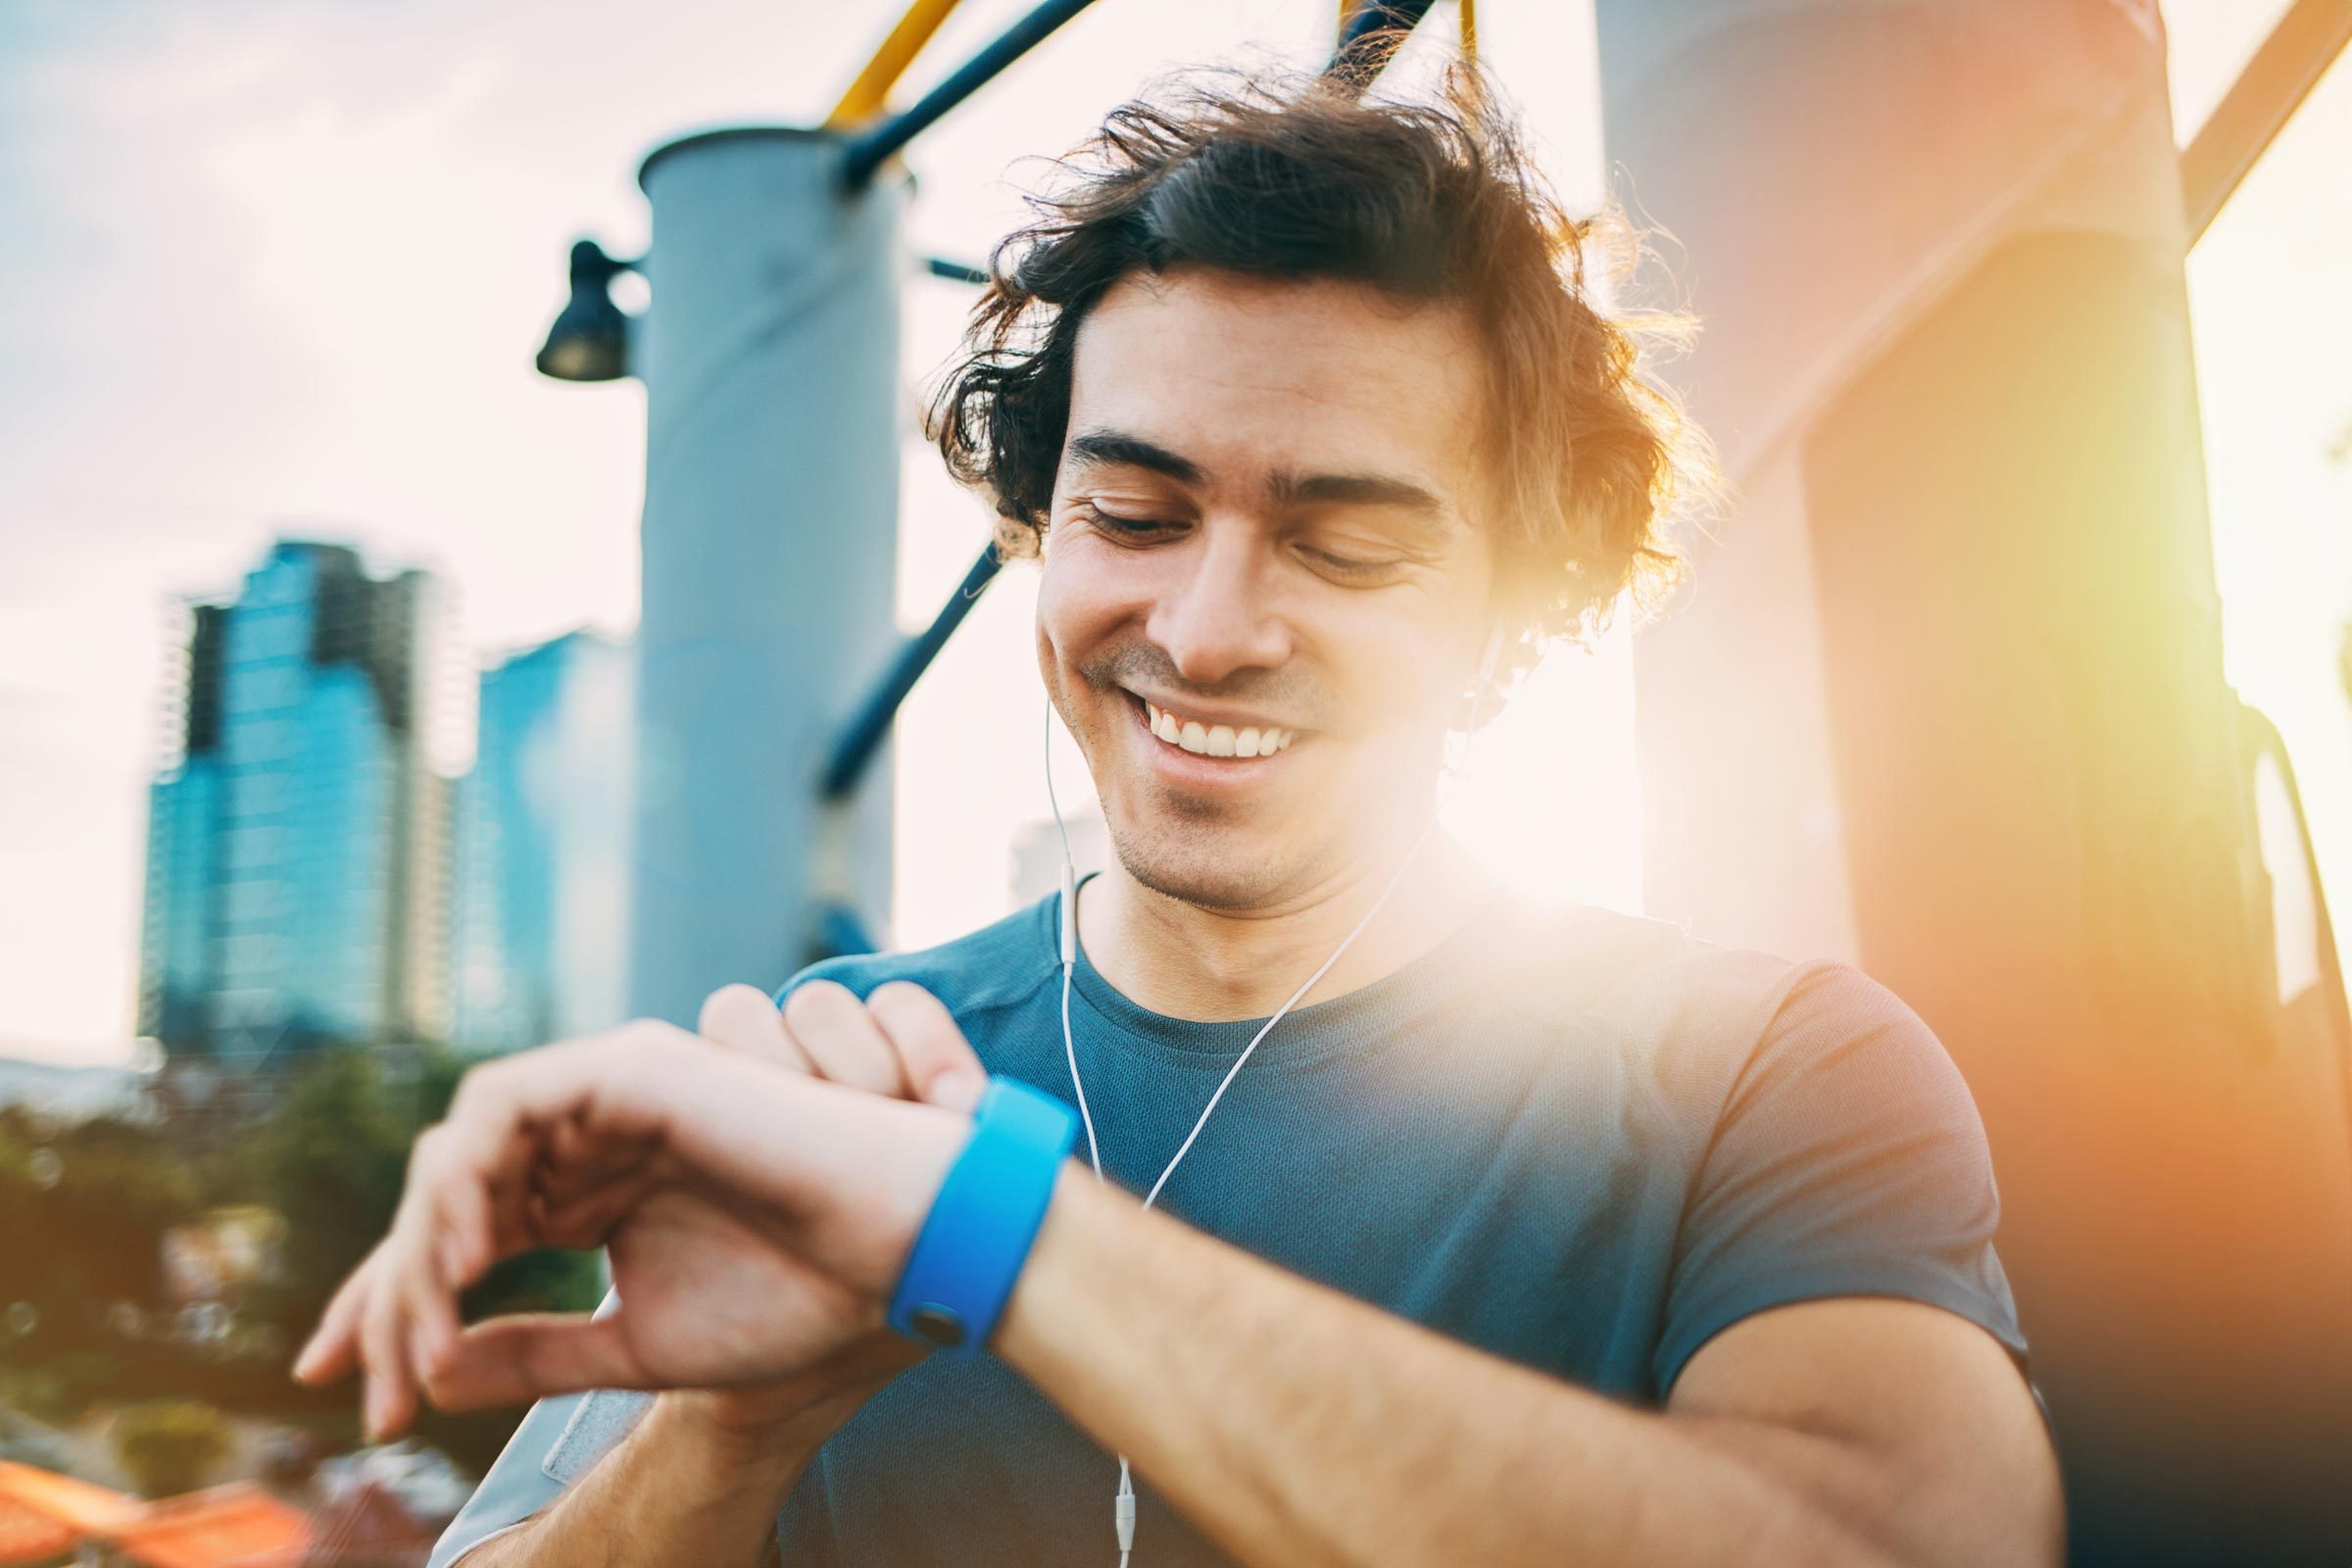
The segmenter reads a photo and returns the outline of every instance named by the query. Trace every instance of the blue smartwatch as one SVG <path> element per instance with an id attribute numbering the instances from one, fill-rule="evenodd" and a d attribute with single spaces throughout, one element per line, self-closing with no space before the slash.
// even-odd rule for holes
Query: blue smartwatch
<path id="1" fill-rule="evenodd" d="M 1002 1077 L 991 1078 L 975 1109 L 972 1136 L 943 1180 L 893 1295 L 887 1320 L 897 1332 L 956 1356 L 972 1356 L 984 1348 L 1021 1271 L 1078 1130 L 1077 1114 L 1056 1098 Z"/>

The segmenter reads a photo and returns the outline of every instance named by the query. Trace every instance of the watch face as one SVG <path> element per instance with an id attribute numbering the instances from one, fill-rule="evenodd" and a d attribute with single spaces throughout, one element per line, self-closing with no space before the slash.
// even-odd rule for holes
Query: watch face
<path id="1" fill-rule="evenodd" d="M 908 1324 L 917 1336 L 934 1345 L 949 1348 L 960 1345 L 964 1338 L 964 1327 L 960 1316 L 951 1308 L 937 1303 L 926 1302 L 913 1307 L 908 1316 Z"/>

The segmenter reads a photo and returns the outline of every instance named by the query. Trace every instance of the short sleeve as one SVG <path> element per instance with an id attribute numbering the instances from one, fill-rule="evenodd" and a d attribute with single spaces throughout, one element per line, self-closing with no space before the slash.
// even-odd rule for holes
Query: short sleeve
<path id="1" fill-rule="evenodd" d="M 1678 1234 L 1664 1326 L 1651 1367 L 1661 1398 L 1693 1353 L 1718 1332 L 1756 1312 L 1796 1301 L 1845 1296 L 1895 1297 L 1923 1301 L 1959 1314 L 1992 1333 L 2023 1365 L 2026 1348 L 2009 1288 L 1992 1244 L 2000 1211 L 1987 1145 L 1973 1099 L 1948 1054 L 1926 1024 L 1887 989 L 1846 963 L 1799 965 L 1731 1088 L 1703 1152 Z"/>

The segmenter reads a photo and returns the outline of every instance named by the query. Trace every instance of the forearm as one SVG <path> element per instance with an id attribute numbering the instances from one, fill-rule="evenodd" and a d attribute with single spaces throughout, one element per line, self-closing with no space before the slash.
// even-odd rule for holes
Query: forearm
<path id="1" fill-rule="evenodd" d="M 1202 1530 L 1243 1562 L 1339 1565 L 1402 1561 L 1844 1564 L 1879 1561 L 1828 1501 L 1853 1478 L 1832 1443 L 1785 1455 L 1794 1475 L 1817 1472 L 1819 1491 L 1750 1453 L 1746 1437 L 1633 1409 L 1467 1348 L 1292 1275 L 1094 1187 L 1091 1178 L 1067 1174 L 997 1339 L 999 1351 L 1102 1444 L 1123 1452 Z M 1751 1435 L 1783 1449 L 1811 1445 L 1800 1433 Z"/>
<path id="2" fill-rule="evenodd" d="M 663 1394 L 624 1439 L 552 1505 L 515 1528 L 490 1538 L 458 1560 L 466 1568 L 745 1568 L 760 1562 L 773 1536 L 780 1503 L 841 1417 L 821 1407 L 757 1435 L 712 1420 L 696 1393 Z"/>

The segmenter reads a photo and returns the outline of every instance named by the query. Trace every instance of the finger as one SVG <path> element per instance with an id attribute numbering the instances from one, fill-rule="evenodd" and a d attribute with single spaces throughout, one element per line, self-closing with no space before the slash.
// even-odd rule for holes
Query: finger
<path id="1" fill-rule="evenodd" d="M 600 1137 L 589 1130 L 577 1117 L 566 1116 L 554 1123 L 547 1134 L 545 1154 L 531 1175 L 535 1192 L 549 1210 L 564 1208 L 616 1181 L 623 1180 L 643 1170 L 655 1152 L 655 1141 L 642 1137 Z"/>
<path id="2" fill-rule="evenodd" d="M 782 1012 L 768 995 L 747 984 L 730 984 L 711 994 L 702 1006 L 696 1033 L 716 1044 L 791 1070 L 813 1072 L 814 1063 L 786 1028 Z"/>
<path id="3" fill-rule="evenodd" d="M 299 1382 L 315 1386 L 330 1383 L 343 1377 L 356 1363 L 358 1350 L 356 1329 L 368 1297 L 372 1269 L 381 1251 L 380 1242 L 342 1283 L 323 1311 L 318 1324 L 295 1360 L 291 1375 Z"/>
<path id="4" fill-rule="evenodd" d="M 404 1347 L 413 1378 L 421 1383 L 450 1353 L 460 1330 L 457 1276 L 445 1265 L 452 1230 L 451 1201 L 467 1191 L 478 1191 L 478 1183 L 445 1179 L 424 1190 L 413 1250 L 414 1266 L 400 1281 L 402 1313 L 407 1335 Z"/>
<path id="5" fill-rule="evenodd" d="M 366 1409 L 371 1430 L 380 1436 L 399 1430 L 413 1417 L 421 1382 L 453 1352 L 460 1330 L 457 1298 L 464 1269 L 452 1266 L 452 1253 L 466 1248 L 466 1235 L 487 1203 L 492 1165 L 509 1159 L 485 1158 L 478 1139 L 452 1121 L 431 1126 L 416 1141 L 410 1159 L 404 1198 L 384 1249 L 384 1274 L 368 1313 L 366 1342 L 371 1372 Z M 513 1138 L 497 1154 L 511 1158 L 517 1144 L 526 1156 L 536 1139 Z"/>
<path id="6" fill-rule="evenodd" d="M 966 1111 L 975 1106 L 985 1083 L 985 1069 L 944 1004 L 932 994 L 911 982 L 892 981 L 876 988 L 867 999 L 866 1008 L 893 1046 L 913 1098 L 950 1109 Z"/>
<path id="7" fill-rule="evenodd" d="M 788 997 L 782 1018 L 793 1039 L 811 1056 L 819 1075 L 834 1083 L 899 1099 L 907 1094 L 897 1053 L 863 1004 L 848 989 L 834 982 L 819 980 L 803 984 Z"/>
<path id="8" fill-rule="evenodd" d="M 603 1247 L 613 1229 L 670 1178 L 650 1156 L 641 1155 L 627 1166 L 608 1172 L 595 1182 L 566 1183 L 563 1190 L 542 1193 L 539 1229 L 547 1245 L 577 1250 Z"/>
<path id="9" fill-rule="evenodd" d="M 434 1405 L 450 1411 L 512 1403 L 599 1389 L 637 1389 L 655 1387 L 626 1345 L 624 1325 L 617 1315 L 594 1319 L 586 1314 L 515 1314 L 494 1318 L 464 1330 L 450 1358 L 436 1371 L 427 1388 Z"/>
<path id="10" fill-rule="evenodd" d="M 404 1347 L 406 1336 L 396 1282 L 404 1253 L 397 1242 L 400 1222 L 396 1220 L 394 1237 L 387 1239 L 388 1247 L 377 1284 L 362 1308 L 359 1340 L 363 1376 L 363 1423 L 370 1442 L 383 1442 L 396 1433 L 410 1411 L 409 1375 Z"/>

